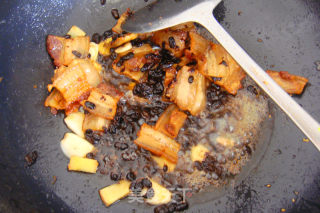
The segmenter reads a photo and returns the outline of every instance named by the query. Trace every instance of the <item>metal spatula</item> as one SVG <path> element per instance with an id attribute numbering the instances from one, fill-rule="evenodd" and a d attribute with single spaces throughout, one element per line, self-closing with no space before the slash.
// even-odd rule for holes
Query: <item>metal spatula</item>
<path id="1" fill-rule="evenodd" d="M 123 29 L 127 31 L 137 33 L 150 32 L 166 28 L 189 21 L 196 22 L 204 26 L 229 53 L 255 82 L 265 91 L 305 134 L 314 144 L 320 152 L 320 124 L 315 120 L 280 87 L 269 77 L 266 73 L 240 46 L 223 28 L 212 15 L 213 9 L 219 4 L 221 0 L 159 0 L 135 12 L 133 16 L 123 25 Z"/>

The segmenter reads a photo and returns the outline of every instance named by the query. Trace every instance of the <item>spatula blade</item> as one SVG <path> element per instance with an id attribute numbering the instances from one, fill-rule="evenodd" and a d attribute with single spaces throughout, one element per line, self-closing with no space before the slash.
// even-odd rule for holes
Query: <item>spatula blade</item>
<path id="1" fill-rule="evenodd" d="M 141 33 L 150 32 L 162 29 L 176 25 L 181 23 L 181 19 L 177 17 L 187 10 L 191 9 L 202 2 L 212 2 L 212 10 L 222 0 L 159 0 L 153 2 L 145 7 L 137 11 L 135 11 L 133 15 L 123 24 L 122 28 L 126 31 L 134 33 Z M 192 19 L 190 16 L 190 22 Z"/>

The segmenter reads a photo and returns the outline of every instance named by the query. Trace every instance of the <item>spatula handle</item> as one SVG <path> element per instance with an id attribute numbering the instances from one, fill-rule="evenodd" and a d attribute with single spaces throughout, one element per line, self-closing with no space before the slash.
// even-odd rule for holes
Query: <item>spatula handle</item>
<path id="1" fill-rule="evenodd" d="M 278 84 L 274 82 L 264 70 L 242 49 L 238 43 L 234 40 L 214 18 L 208 18 L 212 16 L 211 10 L 207 17 L 202 13 L 201 15 L 197 15 L 194 19 L 205 27 L 220 43 L 239 64 L 246 72 L 274 101 L 291 119 L 302 131 L 314 144 L 320 152 L 320 126 L 318 122 L 312 117 L 283 90 Z M 207 8 L 202 11 L 209 11 Z"/>

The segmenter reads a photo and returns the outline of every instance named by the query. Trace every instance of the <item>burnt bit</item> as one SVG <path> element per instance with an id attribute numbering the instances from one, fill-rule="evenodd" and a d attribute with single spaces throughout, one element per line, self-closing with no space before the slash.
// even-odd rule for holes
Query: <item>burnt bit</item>
<path id="1" fill-rule="evenodd" d="M 78 58 L 81 58 L 82 56 L 83 55 L 79 52 L 75 50 L 74 51 L 73 49 L 72 54 Z"/>
<path id="2" fill-rule="evenodd" d="M 64 36 L 64 38 L 69 39 L 71 38 L 71 36 L 67 34 L 67 35 Z"/>
<path id="3" fill-rule="evenodd" d="M 169 36 L 168 41 L 170 48 L 174 49 L 176 47 L 176 43 L 174 37 L 170 37 Z"/>
<path id="4" fill-rule="evenodd" d="M 107 4 L 106 3 L 106 0 L 100 0 L 100 4 L 103 5 Z"/>
<path id="5" fill-rule="evenodd" d="M 96 106 L 95 105 L 95 104 L 89 101 L 87 101 L 86 100 L 85 105 L 88 109 L 94 110 Z"/>
<path id="6" fill-rule="evenodd" d="M 120 17 L 119 13 L 117 9 L 113 9 L 112 8 L 111 13 L 114 19 L 116 19 L 116 20 L 120 18 Z"/>
<path id="7" fill-rule="evenodd" d="M 194 78 L 191 74 L 191 76 L 189 76 L 188 81 L 190 84 L 193 83 Z"/>
<path id="8" fill-rule="evenodd" d="M 228 67 L 228 65 L 226 61 L 222 60 L 223 61 L 219 64 L 225 65 L 224 66 Z"/>
<path id="9" fill-rule="evenodd" d="M 25 160 L 26 162 L 28 167 L 32 166 L 36 161 L 38 157 L 38 155 L 37 151 L 33 151 L 29 153 L 25 156 Z"/>

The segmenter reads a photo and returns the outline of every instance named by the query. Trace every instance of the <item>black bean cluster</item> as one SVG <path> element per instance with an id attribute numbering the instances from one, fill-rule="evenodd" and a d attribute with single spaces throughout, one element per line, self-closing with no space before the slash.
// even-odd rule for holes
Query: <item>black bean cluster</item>
<path id="1" fill-rule="evenodd" d="M 182 60 L 178 58 L 173 55 L 169 50 L 165 49 L 161 49 L 160 54 L 161 58 L 160 65 L 161 67 L 166 68 L 170 67 L 174 64 L 177 64 Z"/>
<path id="2" fill-rule="evenodd" d="M 138 157 L 137 153 L 134 151 L 126 151 L 122 153 L 121 156 L 122 160 L 127 161 L 135 161 Z"/>
<path id="3" fill-rule="evenodd" d="M 149 62 L 145 63 L 141 69 L 140 70 L 141 72 L 145 72 L 151 70 L 155 65 L 155 63 L 153 62 L 147 63 Z"/>
<path id="4" fill-rule="evenodd" d="M 144 43 L 140 38 L 136 38 L 136 39 L 130 41 L 132 46 L 139 47 L 141 47 Z"/>
<path id="5" fill-rule="evenodd" d="M 158 206 L 154 208 L 154 213 L 171 213 L 176 212 L 183 211 L 188 209 L 189 205 L 187 201 L 183 202 L 172 202 L 168 204 L 163 204 Z"/>
<path id="6" fill-rule="evenodd" d="M 163 82 L 165 75 L 165 71 L 159 66 L 155 68 L 148 71 L 148 77 L 146 82 L 136 84 L 136 85 L 133 90 L 133 94 L 140 97 L 147 98 L 151 98 L 155 96 L 159 96 L 158 97 L 162 96 L 164 89 Z M 148 68 L 155 66 L 152 64 L 146 64 L 147 68 L 145 70 L 150 69 Z"/>
<path id="7" fill-rule="evenodd" d="M 25 160 L 27 164 L 27 166 L 29 166 L 33 165 L 36 161 L 38 157 L 38 155 L 37 151 L 33 151 L 29 153 L 25 156 Z"/>
<path id="8" fill-rule="evenodd" d="M 226 102 L 227 98 L 227 93 L 221 90 L 221 88 L 213 83 L 211 83 L 209 87 L 207 89 L 207 108 L 210 110 L 214 110 L 218 109 Z"/>
<path id="9" fill-rule="evenodd" d="M 129 147 L 127 143 L 123 142 L 122 143 L 120 142 L 116 142 L 114 145 L 115 148 L 119 150 L 123 150 L 121 151 L 128 149 L 128 147 Z"/>
<path id="10" fill-rule="evenodd" d="M 132 181 L 130 185 L 130 190 L 134 193 L 132 194 L 139 195 L 144 187 L 149 188 L 147 189 L 151 189 L 152 185 L 152 182 L 147 178 L 142 178 L 135 181 Z"/>
<path id="11" fill-rule="evenodd" d="M 85 139 L 91 143 L 94 144 L 98 144 L 100 142 L 101 138 L 101 132 L 97 131 L 94 131 L 90 129 L 87 129 L 85 132 Z"/>
<path id="12" fill-rule="evenodd" d="M 196 161 L 194 164 L 195 167 L 200 171 L 202 170 L 206 172 L 207 173 L 213 173 L 213 172 L 219 176 L 220 177 L 222 175 L 223 169 L 220 165 L 216 158 L 216 157 L 209 155 L 208 154 L 202 162 Z"/>

